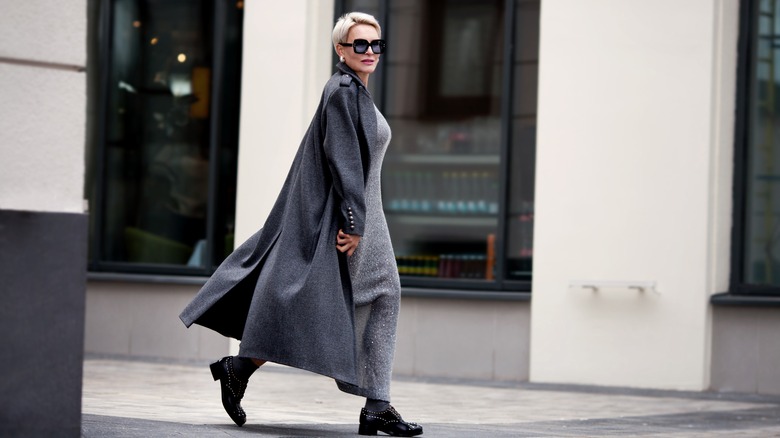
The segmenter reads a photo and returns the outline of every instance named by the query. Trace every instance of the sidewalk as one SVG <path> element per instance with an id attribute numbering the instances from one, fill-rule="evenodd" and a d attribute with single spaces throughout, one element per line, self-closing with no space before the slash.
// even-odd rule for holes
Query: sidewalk
<path id="1" fill-rule="evenodd" d="M 424 425 L 425 437 L 581 437 L 620 436 L 682 437 L 780 437 L 780 397 L 662 391 L 652 391 L 528 384 L 486 385 L 463 383 L 437 383 L 400 379 L 393 383 L 394 405 L 407 419 Z M 357 419 L 364 400 L 339 392 L 332 379 L 276 365 L 264 366 L 253 376 L 243 402 L 248 418 L 245 427 L 236 427 L 221 408 L 218 383 L 212 380 L 206 364 L 124 361 L 114 359 L 86 358 L 84 368 L 82 437 L 334 437 L 357 436 Z"/>

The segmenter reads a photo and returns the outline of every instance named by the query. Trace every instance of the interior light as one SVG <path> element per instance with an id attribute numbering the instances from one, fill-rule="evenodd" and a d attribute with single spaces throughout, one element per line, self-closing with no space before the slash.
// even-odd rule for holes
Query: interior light
<path id="1" fill-rule="evenodd" d="M 188 95 L 192 94 L 192 85 L 189 74 L 171 74 L 169 78 L 169 85 L 171 93 L 174 97 L 179 97 Z"/>
<path id="2" fill-rule="evenodd" d="M 180 53 L 177 57 L 177 59 L 180 63 L 184 63 L 185 62 L 187 58 L 185 54 L 184 53 Z"/>
<path id="3" fill-rule="evenodd" d="M 159 41 L 157 37 L 153 37 L 150 42 L 152 46 L 153 45 L 156 45 L 158 42 Z"/>
<path id="4" fill-rule="evenodd" d="M 244 5 L 244 2 L 240 0 L 238 0 L 236 3 L 236 7 L 239 9 L 243 9 Z"/>
<path id="5" fill-rule="evenodd" d="M 133 21 L 133 27 L 138 28 L 142 27 L 141 26 L 141 22 L 137 20 L 135 21 Z"/>

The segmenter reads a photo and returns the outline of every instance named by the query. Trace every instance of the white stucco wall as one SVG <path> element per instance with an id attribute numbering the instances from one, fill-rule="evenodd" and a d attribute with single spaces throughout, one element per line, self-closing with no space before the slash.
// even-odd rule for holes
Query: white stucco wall
<path id="1" fill-rule="evenodd" d="M 648 0 L 627 2 L 622 0 L 562 0 L 542 2 L 537 159 L 536 208 L 530 380 L 534 381 L 700 390 L 708 387 L 711 325 L 708 296 L 726 289 L 727 284 L 738 8 L 738 0 Z M 570 281 L 656 281 L 658 294 L 613 286 L 596 292 L 570 286 Z"/>
<path id="2" fill-rule="evenodd" d="M 86 30 L 87 10 L 85 1 L 65 2 L 59 3 L 39 0 L 26 2 L 4 2 L 0 16 L 0 125 L 0 209 L 70 212 L 83 212 L 83 202 L 86 95 L 85 74 L 73 68 L 86 66 Z"/>
<path id="3" fill-rule="evenodd" d="M 79 0 L 63 2 L 54 2 L 46 0 L 11 1 L 5 0 L 0 7 L 0 57 L 25 59 L 82 66 L 86 66 L 86 42 L 87 4 L 85 0 Z"/>
<path id="4" fill-rule="evenodd" d="M 238 179 L 236 222 L 236 245 L 242 242 L 263 225 L 286 176 L 300 142 L 319 101 L 324 84 L 331 75 L 333 50 L 330 35 L 334 22 L 333 17 L 334 5 L 332 0 L 293 0 L 284 2 L 246 2 L 245 13 Z"/>

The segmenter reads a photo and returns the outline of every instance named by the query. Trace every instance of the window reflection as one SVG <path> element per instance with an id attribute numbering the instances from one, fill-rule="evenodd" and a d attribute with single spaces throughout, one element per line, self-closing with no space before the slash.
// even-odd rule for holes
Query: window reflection
<path id="1" fill-rule="evenodd" d="M 750 104 L 750 117 L 746 180 L 747 188 L 746 198 L 747 204 L 745 222 L 746 233 L 744 239 L 744 268 L 746 282 L 754 285 L 775 286 L 780 285 L 780 141 L 780 116 L 780 100 L 778 96 L 778 85 L 780 81 L 780 46 L 776 43 L 780 38 L 780 3 L 776 0 L 757 1 L 753 19 L 756 31 L 753 36 L 752 70 Z"/>
<path id="2" fill-rule="evenodd" d="M 458 284 L 479 289 L 493 287 L 492 282 L 511 280 L 530 281 L 532 268 L 534 215 L 534 185 L 539 18 L 540 0 L 515 0 L 513 4 L 513 45 L 510 78 L 506 78 L 505 45 L 506 2 L 487 0 L 353 0 L 342 2 L 343 11 L 357 10 L 375 14 L 386 27 L 388 49 L 377 72 L 382 78 L 379 97 L 372 91 L 393 130 L 393 139 L 386 156 L 383 172 L 383 201 L 400 271 L 407 285 L 449 285 L 448 279 L 459 279 Z M 372 86 L 377 87 L 381 82 L 372 80 Z M 505 87 L 510 81 L 511 95 Z"/>
<path id="3" fill-rule="evenodd" d="M 507 225 L 506 278 L 513 280 L 531 280 L 533 253 L 534 207 L 534 190 L 536 147 L 536 118 L 538 74 L 540 0 L 516 0 L 515 5 L 515 37 L 513 59 L 513 85 L 510 147 L 509 151 L 511 166 L 509 174 L 509 200 L 506 219 Z"/>
<path id="4" fill-rule="evenodd" d="M 495 238 L 499 222 L 501 127 L 500 111 L 503 45 L 503 1 L 438 0 L 414 2 L 390 2 L 391 47 L 384 59 L 387 76 L 387 94 L 385 98 L 385 114 L 393 130 L 393 141 L 387 155 L 383 179 L 383 199 L 401 274 L 428 277 L 471 279 L 495 279 L 495 263 Z"/>
<path id="5" fill-rule="evenodd" d="M 197 0 L 115 0 L 112 5 L 108 95 L 104 152 L 103 201 L 100 246 L 101 261 L 175 265 L 209 268 L 231 250 L 234 206 L 238 94 L 240 65 L 240 20 L 240 13 L 232 2 Z M 230 54 L 223 68 L 223 83 L 214 84 L 215 42 L 224 44 L 221 52 Z M 220 86 L 223 99 L 219 114 L 211 114 L 213 104 L 211 90 Z M 214 31 L 221 26 L 233 29 L 222 42 Z M 209 199 L 210 187 L 216 187 L 221 193 L 220 200 Z M 219 159 L 219 174 L 211 175 L 214 159 Z M 216 23 L 215 16 L 227 17 L 225 23 Z M 210 224 L 209 211 L 216 211 L 213 217 Z M 220 155 L 212 158 L 213 148 Z M 214 12 L 223 7 L 221 15 Z"/>

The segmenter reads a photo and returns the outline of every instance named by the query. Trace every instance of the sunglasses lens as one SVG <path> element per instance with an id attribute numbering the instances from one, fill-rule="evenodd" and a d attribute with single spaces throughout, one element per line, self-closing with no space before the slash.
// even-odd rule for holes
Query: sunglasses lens
<path id="1" fill-rule="evenodd" d="M 366 53 L 368 49 L 369 45 L 369 41 L 362 39 L 357 39 L 353 41 L 353 49 L 355 53 L 360 54 Z"/>
<path id="2" fill-rule="evenodd" d="M 373 53 L 380 54 L 384 52 L 386 48 L 386 42 L 383 40 L 374 40 L 370 42 L 364 39 L 357 39 L 352 42 L 352 46 L 355 53 L 360 54 L 365 54 L 370 46 Z"/>
<path id="3" fill-rule="evenodd" d="M 386 44 L 384 40 L 375 40 L 371 42 L 371 48 L 374 54 L 381 54 L 385 51 Z"/>

